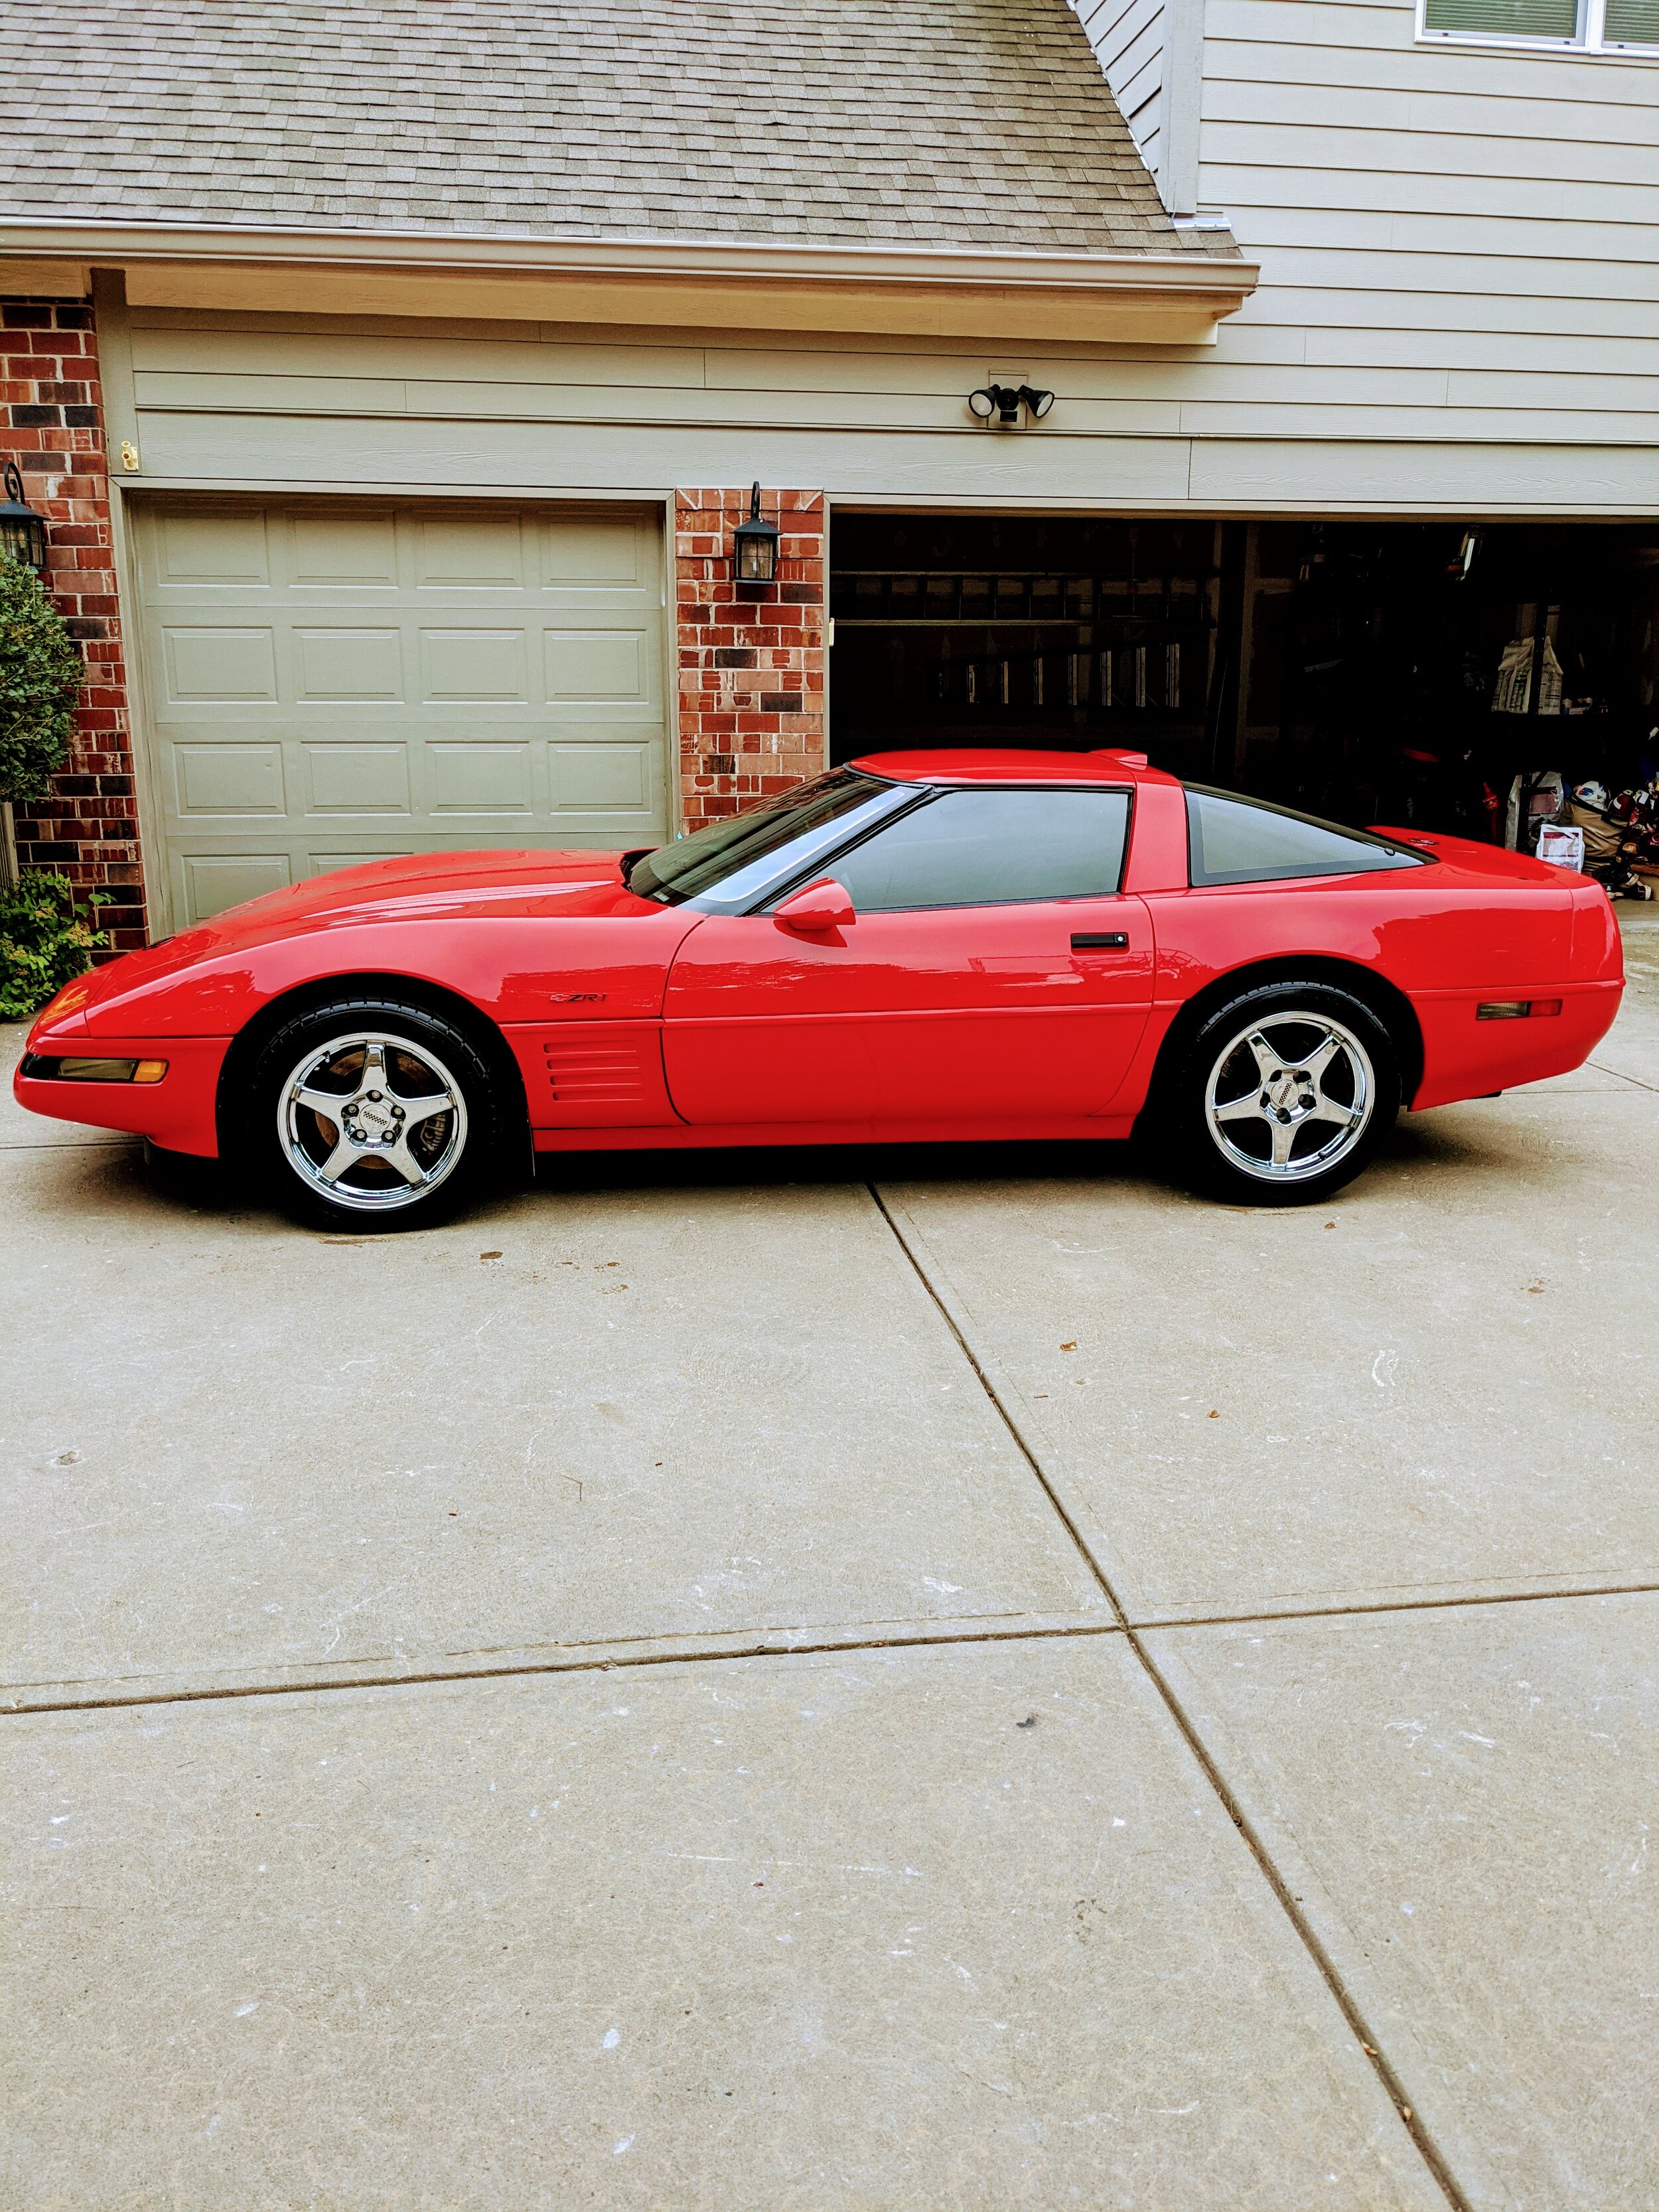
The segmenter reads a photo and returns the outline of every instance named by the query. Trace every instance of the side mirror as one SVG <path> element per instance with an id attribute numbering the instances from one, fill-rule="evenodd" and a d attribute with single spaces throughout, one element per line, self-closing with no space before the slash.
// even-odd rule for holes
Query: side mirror
<path id="1" fill-rule="evenodd" d="M 832 878 L 824 878 L 791 895 L 774 910 L 774 921 L 781 927 L 800 934 L 817 934 L 852 926 L 856 915 L 850 896 L 842 884 Z"/>

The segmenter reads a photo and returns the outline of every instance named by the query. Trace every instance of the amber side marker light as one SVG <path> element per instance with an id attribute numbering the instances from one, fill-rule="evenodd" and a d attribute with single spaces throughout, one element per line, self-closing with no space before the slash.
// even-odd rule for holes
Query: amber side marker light
<path id="1" fill-rule="evenodd" d="M 1476 1018 L 1483 1021 L 1559 1016 L 1562 1010 L 1562 1000 L 1559 999 L 1516 1001 L 1486 1002 L 1477 1006 Z"/>
<path id="2" fill-rule="evenodd" d="M 167 1073 L 168 1062 L 156 1059 L 141 1060 L 27 1054 L 20 1072 L 27 1079 L 150 1085 L 160 1083 Z"/>

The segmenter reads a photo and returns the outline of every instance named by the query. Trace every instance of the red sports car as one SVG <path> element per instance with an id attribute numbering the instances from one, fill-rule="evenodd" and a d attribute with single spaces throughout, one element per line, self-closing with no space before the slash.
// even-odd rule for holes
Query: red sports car
<path id="1" fill-rule="evenodd" d="M 1609 1028 L 1623 988 L 1620 940 L 1606 894 L 1589 880 L 1492 847 L 1401 830 L 1361 833 L 1148 769 L 1143 755 L 921 751 L 867 757 L 657 850 L 441 854 L 357 866 L 265 896 L 71 983 L 38 1017 L 15 1083 L 19 1101 L 39 1113 L 140 1133 L 162 1150 L 245 1163 L 318 1221 L 392 1226 L 431 1220 L 501 1165 L 537 1152 L 865 1140 L 1127 1138 L 1139 1123 L 1218 1192 L 1263 1204 L 1322 1200 L 1361 1170 L 1396 1116 L 1577 1067 Z"/>

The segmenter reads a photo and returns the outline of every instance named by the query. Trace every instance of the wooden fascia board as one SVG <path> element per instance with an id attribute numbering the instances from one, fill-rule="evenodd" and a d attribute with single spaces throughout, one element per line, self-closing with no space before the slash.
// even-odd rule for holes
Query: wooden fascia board
<path id="1" fill-rule="evenodd" d="M 12 258 L 9 256 L 0 258 L 0 295 L 52 299 L 82 299 L 89 290 L 89 271 L 88 264 L 61 258 L 38 257 Z"/>
<path id="2" fill-rule="evenodd" d="M 521 319 L 572 324 L 904 336 L 946 339 L 1063 339 L 1172 344 L 1212 343 L 1218 320 L 1243 303 L 1238 294 L 910 284 L 874 286 L 757 277 L 746 280 L 645 276 L 473 276 L 451 271 L 320 270 L 280 264 L 246 265 L 161 263 L 128 268 L 128 297 L 131 305 L 387 316 Z"/>
<path id="3" fill-rule="evenodd" d="M 616 241 L 436 238 L 415 234 L 0 222 L 0 252 L 124 267 L 131 304 L 162 307 L 876 334 L 943 338 L 1055 339 L 1170 344 L 1212 342 L 1218 321 L 1243 305 L 1258 278 L 1254 264 L 1202 256 L 987 253 L 969 251 L 756 246 L 744 241 Z"/>

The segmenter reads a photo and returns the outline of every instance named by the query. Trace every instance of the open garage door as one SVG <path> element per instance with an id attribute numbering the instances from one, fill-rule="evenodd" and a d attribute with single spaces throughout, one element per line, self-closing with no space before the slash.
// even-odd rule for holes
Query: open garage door
<path id="1" fill-rule="evenodd" d="M 1626 830 L 1659 775 L 1659 527 L 1652 524 L 1059 516 L 837 513 L 830 581 L 836 641 L 831 684 L 831 759 L 913 746 L 1133 747 L 1178 776 L 1231 786 L 1338 822 L 1401 823 L 1528 846 L 1577 789 L 1605 795 L 1576 826 L 1645 867 L 1646 830 Z"/>
<path id="2" fill-rule="evenodd" d="M 625 846 L 658 842 L 668 834 L 660 520 L 654 510 L 468 507 L 371 501 L 182 501 L 148 506 L 138 516 L 146 715 L 174 927 L 316 872 L 390 854 L 475 847 Z"/>

